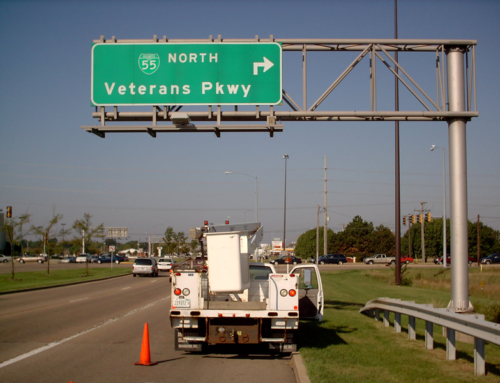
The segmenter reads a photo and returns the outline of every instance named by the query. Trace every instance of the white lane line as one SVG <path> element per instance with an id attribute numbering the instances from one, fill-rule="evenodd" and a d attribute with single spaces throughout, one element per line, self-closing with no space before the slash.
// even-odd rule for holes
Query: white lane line
<path id="1" fill-rule="evenodd" d="M 121 290 L 131 289 L 130 288 L 132 287 L 126 287 Z"/>
<path id="2" fill-rule="evenodd" d="M 71 303 L 80 301 L 88 299 L 87 297 L 79 299 L 68 301 Z"/>
<path id="3" fill-rule="evenodd" d="M 152 281 L 150 282 L 153 283 L 157 282 L 158 281 L 154 280 Z"/>
<path id="4" fill-rule="evenodd" d="M 74 339 L 80 336 L 102 327 L 123 318 L 138 312 L 153 306 L 154 305 L 170 298 L 169 296 L 159 300 L 133 310 L 129 312 L 115 318 L 110 319 L 103 323 L 95 326 L 91 328 L 78 333 L 66 338 L 59 341 L 53 342 L 24 354 L 4 362 L 0 364 L 0 369 L 7 366 L 30 357 L 37 354 Z"/>

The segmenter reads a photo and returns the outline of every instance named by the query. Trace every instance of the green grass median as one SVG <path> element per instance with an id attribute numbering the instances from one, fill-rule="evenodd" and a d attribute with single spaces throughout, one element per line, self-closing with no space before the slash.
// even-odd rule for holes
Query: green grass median
<path id="1" fill-rule="evenodd" d="M 402 333 L 394 333 L 394 313 L 390 317 L 391 326 L 387 328 L 380 322 L 359 313 L 364 304 L 373 298 L 386 297 L 431 304 L 437 307 L 446 307 L 450 299 L 449 282 L 449 272 L 433 269 L 406 272 L 408 286 L 395 286 L 392 282 L 395 274 L 389 269 L 379 270 L 346 270 L 321 272 L 325 294 L 324 322 L 301 322 L 299 334 L 299 348 L 312 383 L 349 382 L 496 382 L 500 382 L 500 347 L 486 343 L 486 376 L 474 377 L 474 345 L 457 341 L 457 361 L 447 361 L 445 341 L 440 326 L 434 326 L 434 351 L 425 350 L 424 338 L 425 322 L 417 319 L 417 341 L 408 341 L 408 316 L 402 316 Z M 499 304 L 497 295 L 488 296 L 489 292 L 484 288 L 470 298 L 477 312 L 484 313 L 489 321 L 498 319 Z M 500 284 L 500 271 L 482 274 L 476 269 L 470 271 L 470 284 L 486 280 L 494 293 Z M 472 285 L 470 291 L 476 291 Z"/>
<path id="2" fill-rule="evenodd" d="M 69 284 L 95 280 L 133 273 L 130 268 L 116 268 L 112 269 L 104 268 L 89 268 L 87 277 L 86 269 L 52 270 L 48 275 L 46 271 L 20 272 L 16 272 L 14 281 L 10 273 L 4 274 L 0 274 L 0 293 L 37 288 L 44 288 L 52 286 Z"/>

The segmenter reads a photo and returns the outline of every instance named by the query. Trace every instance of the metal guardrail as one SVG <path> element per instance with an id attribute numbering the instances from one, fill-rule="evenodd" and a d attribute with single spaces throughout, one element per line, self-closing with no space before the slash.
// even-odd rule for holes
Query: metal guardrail
<path id="1" fill-rule="evenodd" d="M 417 304 L 415 302 L 403 301 L 398 299 L 382 298 L 377 298 L 366 303 L 365 307 L 359 310 L 360 313 L 367 313 L 376 320 L 380 320 L 380 310 L 384 311 L 383 322 L 385 327 L 389 327 L 389 313 L 394 311 L 395 315 L 394 326 L 396 332 L 401 332 L 401 315 L 409 315 L 408 334 L 410 340 L 416 340 L 416 332 L 415 319 L 417 318 L 426 321 L 425 336 L 425 343 L 426 349 L 432 350 L 434 348 L 433 329 L 434 324 L 442 326 L 446 329 L 446 356 L 447 360 L 456 360 L 456 347 L 455 343 L 456 331 L 470 336 L 474 338 L 474 367 L 475 375 L 485 375 L 486 371 L 485 360 L 485 341 L 500 346 L 500 324 L 489 322 L 484 319 L 484 315 L 478 314 L 459 314 L 450 309 L 444 308 L 435 308 L 431 305 Z"/>

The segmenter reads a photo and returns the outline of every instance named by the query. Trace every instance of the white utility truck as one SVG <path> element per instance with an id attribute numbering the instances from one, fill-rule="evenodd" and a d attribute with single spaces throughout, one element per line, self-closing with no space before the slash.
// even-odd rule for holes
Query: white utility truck
<path id="1" fill-rule="evenodd" d="M 202 247 L 203 262 L 187 261 L 174 266 L 172 272 L 172 286 L 170 318 L 171 325 L 175 330 L 175 349 L 191 352 L 201 352 L 203 345 L 230 344 L 258 344 L 267 343 L 270 349 L 279 352 L 292 352 L 296 350 L 296 334 L 299 329 L 299 319 L 322 320 L 324 301 L 320 274 L 316 265 L 297 265 L 288 273 L 277 273 L 272 264 L 250 262 L 249 258 L 263 238 L 263 228 L 257 223 L 213 225 L 205 221 L 205 225 L 190 230 L 190 237 L 199 240 Z"/>

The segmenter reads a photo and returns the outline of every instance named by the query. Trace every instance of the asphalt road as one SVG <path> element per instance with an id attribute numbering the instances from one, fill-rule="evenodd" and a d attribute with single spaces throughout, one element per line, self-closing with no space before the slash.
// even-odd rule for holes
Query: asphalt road
<path id="1" fill-rule="evenodd" d="M 108 280 L 51 289 L 4 295 L 0 295 L 0 382 L 7 382 L 144 382 L 224 382 L 230 380 L 241 382 L 296 382 L 287 357 L 273 357 L 263 350 L 245 349 L 211 349 L 206 354 L 192 354 L 174 351 L 174 331 L 170 327 L 168 316 L 170 304 L 170 284 L 166 273 L 157 278 L 128 276 Z M 149 325 L 151 360 L 159 363 L 155 366 L 137 366 L 133 363 L 139 361 L 145 322 Z"/>

